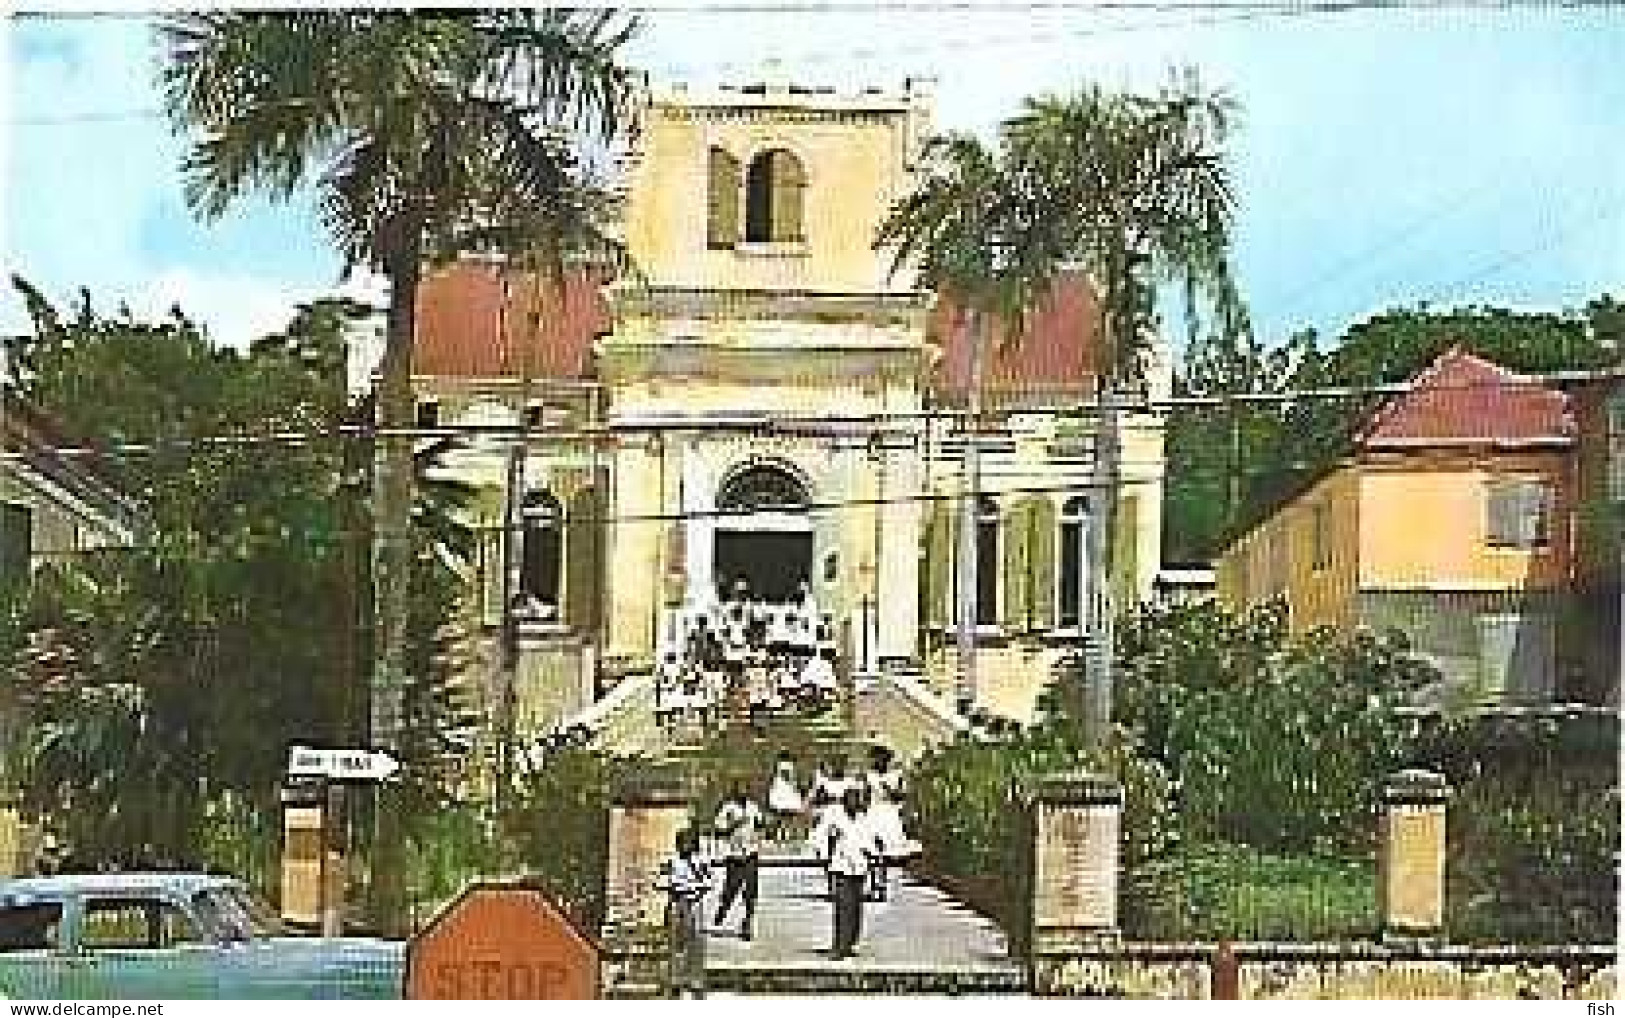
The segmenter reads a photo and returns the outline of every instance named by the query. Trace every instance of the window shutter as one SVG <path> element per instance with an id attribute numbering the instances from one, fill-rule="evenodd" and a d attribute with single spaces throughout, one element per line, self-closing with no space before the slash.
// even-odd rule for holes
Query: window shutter
<path id="1" fill-rule="evenodd" d="M 1550 537 L 1548 529 L 1550 518 L 1551 488 L 1543 481 L 1531 481 L 1525 485 L 1525 527 L 1526 545 L 1530 547 L 1538 547 L 1547 543 Z"/>
<path id="2" fill-rule="evenodd" d="M 1516 492 L 1504 481 L 1491 481 L 1487 488 L 1487 542 L 1492 545 L 1504 546 L 1517 543 L 1516 512 Z"/>
<path id="3" fill-rule="evenodd" d="M 1115 513 L 1113 541 L 1113 592 L 1116 605 L 1122 610 L 1137 605 L 1139 600 L 1139 593 L 1137 585 L 1138 567 L 1138 495 L 1120 495 Z"/>
<path id="4" fill-rule="evenodd" d="M 0 597 L 25 587 L 28 579 L 32 554 L 32 512 L 27 506 L 13 503 L 0 503 Z"/>
<path id="5" fill-rule="evenodd" d="M 566 542 L 566 623 L 581 631 L 590 632 L 596 629 L 598 622 L 600 581 L 599 556 L 602 528 L 600 500 L 594 487 L 583 487 L 572 497 L 567 517 Z"/>
<path id="6" fill-rule="evenodd" d="M 1025 502 L 1015 507 L 1003 520 L 1003 606 L 1004 612 L 1002 623 L 1006 631 L 1023 632 L 1028 629 L 1028 599 L 1030 576 L 1030 509 Z"/>
<path id="7" fill-rule="evenodd" d="M 709 152 L 708 177 L 708 214 L 707 245 L 713 249 L 727 249 L 738 244 L 741 194 L 741 175 L 739 161 L 723 149 L 712 147 Z"/>
<path id="8" fill-rule="evenodd" d="M 1030 499 L 1028 550 L 1030 565 L 1029 603 L 1031 607 L 1033 627 L 1041 631 L 1053 628 L 1055 621 L 1055 597 L 1056 553 L 1059 534 L 1054 502 L 1046 496 L 1035 496 Z"/>
<path id="9" fill-rule="evenodd" d="M 772 203 L 770 236 L 773 241 L 800 241 L 804 239 L 803 201 L 805 178 L 799 162 L 791 152 L 779 150 L 772 153 L 770 166 Z"/>
<path id="10" fill-rule="evenodd" d="M 927 529 L 925 593 L 926 606 L 925 618 L 929 627 L 946 628 L 951 617 L 950 611 L 953 589 L 954 559 L 957 522 L 950 502 L 939 500 L 933 502 Z"/>

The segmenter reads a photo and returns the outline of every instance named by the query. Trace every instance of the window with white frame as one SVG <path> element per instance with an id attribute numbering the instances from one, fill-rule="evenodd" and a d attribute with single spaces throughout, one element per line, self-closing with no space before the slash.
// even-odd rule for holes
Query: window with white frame
<path id="1" fill-rule="evenodd" d="M 1486 489 L 1486 541 L 1491 547 L 1512 548 L 1534 548 L 1547 546 L 1550 539 L 1552 503 L 1552 485 L 1544 480 L 1523 478 L 1495 478 L 1488 482 Z"/>
<path id="2" fill-rule="evenodd" d="M 1089 500 L 1084 496 L 1073 496 L 1063 504 L 1059 524 L 1059 539 L 1058 602 L 1057 620 L 1060 628 L 1071 629 L 1082 628 L 1086 621 L 1086 602 L 1084 592 L 1087 581 L 1087 549 L 1089 518 Z"/>

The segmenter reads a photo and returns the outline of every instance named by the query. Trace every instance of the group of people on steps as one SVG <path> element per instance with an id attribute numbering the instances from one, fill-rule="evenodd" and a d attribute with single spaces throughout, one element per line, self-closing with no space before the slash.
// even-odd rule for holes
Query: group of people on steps
<path id="1" fill-rule="evenodd" d="M 797 779 L 794 759 L 787 752 L 779 755 L 762 804 L 754 800 L 742 782 L 732 785 L 711 824 L 724 877 L 710 929 L 723 930 L 737 903 L 743 907 L 737 936 L 748 941 L 754 936 L 762 845 L 769 839 L 781 844 L 804 836 L 807 853 L 825 872 L 829 899 L 833 905 L 830 956 L 836 960 L 854 958 L 861 933 L 864 902 L 888 900 L 893 867 L 919 853 L 921 845 L 906 835 L 902 818 L 903 778 L 890 749 L 877 746 L 870 749 L 867 771 L 848 777 L 840 759 L 820 764 L 805 787 Z M 661 886 L 668 892 L 668 929 L 672 940 L 673 983 L 678 992 L 703 992 L 705 926 L 704 901 L 712 886 L 715 861 L 701 850 L 700 832 L 690 828 L 677 835 L 675 855 L 662 866 Z"/>
<path id="2" fill-rule="evenodd" d="M 666 728 L 685 720 L 709 726 L 719 725 L 730 700 L 743 701 L 753 720 L 788 709 L 803 714 L 820 714 L 833 703 L 837 690 L 834 645 L 828 620 L 821 614 L 804 581 L 795 604 L 775 605 L 752 598 L 744 580 L 738 580 L 729 598 L 707 610 L 692 611 L 683 617 L 682 631 L 661 650 L 656 668 L 655 703 L 656 720 Z"/>

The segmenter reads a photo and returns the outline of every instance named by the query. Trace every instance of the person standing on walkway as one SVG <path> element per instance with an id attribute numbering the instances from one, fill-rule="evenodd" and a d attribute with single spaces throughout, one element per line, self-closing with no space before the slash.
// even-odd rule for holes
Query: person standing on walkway
<path id="1" fill-rule="evenodd" d="M 742 784 L 736 782 L 719 810 L 715 822 L 716 833 L 726 838 L 724 859 L 725 875 L 723 890 L 712 925 L 722 926 L 736 898 L 743 897 L 744 914 L 739 931 L 740 940 L 752 940 L 754 916 L 758 893 L 759 858 L 764 816 L 757 804 L 748 797 Z"/>
<path id="2" fill-rule="evenodd" d="M 709 866 L 700 855 L 698 833 L 691 829 L 678 831 L 675 841 L 675 854 L 663 863 L 657 881 L 657 886 L 668 894 L 666 921 L 671 955 L 670 980 L 673 996 L 680 997 L 686 992 L 697 998 L 705 996 L 705 947 L 703 923 L 703 899 L 709 887 L 711 878 Z"/>
<path id="3" fill-rule="evenodd" d="M 888 747 L 876 745 L 870 748 L 870 766 L 863 779 L 869 797 L 865 819 L 877 844 L 870 893 L 872 900 L 886 901 L 890 890 L 890 867 L 904 863 L 922 850 L 919 843 L 908 837 L 903 826 L 901 806 L 904 798 L 903 774 L 894 765 L 894 754 Z"/>
<path id="4" fill-rule="evenodd" d="M 853 958 L 861 930 L 861 916 L 865 889 L 874 848 L 872 835 L 863 821 L 863 791 L 857 787 L 848 787 L 843 794 L 840 808 L 829 824 L 829 870 L 833 886 L 834 907 L 833 912 L 834 924 L 831 957 L 837 960 Z"/>

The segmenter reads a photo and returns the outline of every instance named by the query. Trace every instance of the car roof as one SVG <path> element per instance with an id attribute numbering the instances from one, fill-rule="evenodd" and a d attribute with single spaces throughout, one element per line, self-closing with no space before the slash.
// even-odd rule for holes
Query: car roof
<path id="1" fill-rule="evenodd" d="M 123 872 L 117 873 L 75 874 L 8 879 L 0 879 L 0 899 L 9 898 L 55 897 L 68 895 L 166 891 L 188 894 L 207 887 L 237 886 L 242 883 L 234 878 L 215 874 L 179 872 Z"/>

